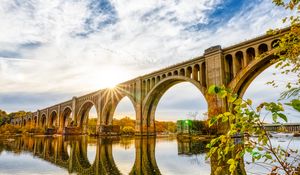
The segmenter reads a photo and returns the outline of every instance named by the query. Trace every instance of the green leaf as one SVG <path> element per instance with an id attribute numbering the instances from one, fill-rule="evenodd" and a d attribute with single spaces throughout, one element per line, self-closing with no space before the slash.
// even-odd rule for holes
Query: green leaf
<path id="1" fill-rule="evenodd" d="M 278 113 L 278 116 L 286 122 L 288 121 L 287 116 L 281 113 Z"/>
<path id="2" fill-rule="evenodd" d="M 251 106 L 252 104 L 252 100 L 248 99 L 247 100 L 247 104 Z"/>
<path id="3" fill-rule="evenodd" d="M 213 116 L 209 122 L 209 127 L 210 127 L 216 123 L 217 121 L 217 117 L 214 116 L 214 118 Z"/>
<path id="4" fill-rule="evenodd" d="M 217 92 L 217 86 L 215 85 L 211 85 L 208 90 L 208 93 L 211 94 L 216 94 Z"/>
<path id="5" fill-rule="evenodd" d="M 263 151 L 263 147 L 258 147 L 256 148 L 260 151 Z"/>
<path id="6" fill-rule="evenodd" d="M 286 105 L 288 105 L 292 107 L 299 112 L 300 112 L 300 100 L 298 99 L 293 99 L 290 103 L 286 103 Z"/>
<path id="7" fill-rule="evenodd" d="M 278 115 L 277 114 L 273 114 L 272 117 L 273 122 L 277 123 L 277 122 Z"/>
<path id="8" fill-rule="evenodd" d="M 210 153 L 213 154 L 215 153 L 218 148 L 219 147 L 213 147 L 212 149 L 211 147 Z"/>
<path id="9" fill-rule="evenodd" d="M 242 103 L 242 99 L 238 98 L 239 99 L 235 100 L 233 104 L 236 105 L 240 105 Z"/>
<path id="10" fill-rule="evenodd" d="M 272 159 L 272 156 L 269 154 L 265 154 L 264 157 L 266 157 L 268 159 Z"/>
<path id="11" fill-rule="evenodd" d="M 227 162 L 227 164 L 234 164 L 235 162 L 235 160 L 233 159 L 229 159 Z"/>
<path id="12" fill-rule="evenodd" d="M 221 90 L 218 94 L 220 98 L 225 98 L 227 95 L 227 91 L 225 90 Z"/>
<path id="13" fill-rule="evenodd" d="M 228 121 L 228 117 L 227 116 L 223 116 L 222 118 L 222 122 L 224 122 Z"/>
<path id="14" fill-rule="evenodd" d="M 251 153 L 252 157 L 256 157 L 260 155 L 260 153 L 255 151 L 252 151 Z"/>
<path id="15" fill-rule="evenodd" d="M 235 101 L 237 97 L 237 95 L 231 95 L 229 96 L 228 97 L 228 102 L 231 103 Z"/>
<path id="16" fill-rule="evenodd" d="M 231 164 L 229 168 L 229 170 L 231 173 L 235 171 L 236 167 L 236 165 L 235 164 Z"/>
<path id="17" fill-rule="evenodd" d="M 219 140 L 219 138 L 214 138 L 216 139 L 212 139 L 210 143 L 212 146 L 216 144 Z"/>

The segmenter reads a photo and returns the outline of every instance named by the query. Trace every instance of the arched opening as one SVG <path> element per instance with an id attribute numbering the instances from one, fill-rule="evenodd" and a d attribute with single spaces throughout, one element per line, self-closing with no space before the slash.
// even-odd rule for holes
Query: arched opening
<path id="1" fill-rule="evenodd" d="M 268 47 L 267 44 L 260 44 L 258 48 L 259 55 L 260 54 L 262 54 L 268 51 Z"/>
<path id="2" fill-rule="evenodd" d="M 166 78 L 166 74 L 163 74 L 162 77 L 162 79 Z"/>
<path id="3" fill-rule="evenodd" d="M 254 59 L 256 55 L 255 53 L 255 49 L 251 47 L 246 50 L 247 60 L 248 64 L 249 63 L 253 60 L 254 60 Z"/>
<path id="4" fill-rule="evenodd" d="M 150 79 L 148 79 L 147 82 L 146 92 L 149 92 L 151 88 L 150 85 Z"/>
<path id="5" fill-rule="evenodd" d="M 147 92 L 146 85 L 146 80 L 143 80 L 143 87 L 144 87 L 146 92 Z"/>
<path id="6" fill-rule="evenodd" d="M 167 89 L 163 89 L 163 94 L 158 101 L 154 116 L 155 120 L 155 128 L 156 134 L 160 134 L 164 135 L 168 134 L 177 133 L 178 136 L 188 134 L 208 134 L 208 127 L 206 127 L 208 106 L 205 98 L 201 91 L 193 83 L 187 82 L 180 82 L 175 84 Z M 153 157 L 151 160 L 150 165 L 154 163 L 158 167 L 161 174 L 181 174 L 171 168 L 185 166 L 180 169 L 184 169 L 184 173 L 193 174 L 195 170 L 203 170 L 198 172 L 204 172 L 202 166 L 196 166 L 191 164 L 190 161 L 192 158 L 205 163 L 205 153 L 194 153 L 195 149 L 191 149 L 191 145 L 195 145 L 191 141 L 182 143 L 182 139 L 171 138 L 165 139 L 158 137 L 157 136 L 155 146 L 155 152 L 152 156 L 150 151 L 148 156 Z M 190 156 L 183 156 L 182 150 L 186 151 L 186 155 Z M 196 149 L 201 151 L 201 148 Z M 172 164 L 167 163 L 172 161 Z M 205 168 L 210 166 L 205 165 Z M 205 144 L 203 144 L 205 149 Z"/>
<path id="7" fill-rule="evenodd" d="M 135 108 L 132 101 L 131 101 L 129 97 L 125 96 L 118 102 L 118 103 L 115 108 L 113 115 L 113 119 L 112 124 L 118 126 L 120 129 L 121 134 L 129 135 L 133 135 L 135 132 L 136 114 Z"/>
<path id="8" fill-rule="evenodd" d="M 193 80 L 198 81 L 200 81 L 200 67 L 197 63 L 195 66 L 194 64 L 193 71 Z"/>
<path id="9" fill-rule="evenodd" d="M 87 101 L 80 107 L 78 115 L 79 118 L 77 119 L 78 123 L 78 126 L 82 129 L 82 133 L 85 134 L 95 135 L 96 133 L 98 118 L 98 114 L 95 105 L 92 101 Z"/>
<path id="10" fill-rule="evenodd" d="M 285 84 L 292 80 L 291 76 L 287 75 L 282 75 L 280 70 L 275 68 L 275 65 L 272 65 L 272 66 L 266 69 L 258 75 L 255 79 L 250 82 L 251 84 L 247 87 L 243 96 L 243 98 L 248 99 L 248 98 L 253 100 L 253 104 L 255 107 L 264 102 L 277 102 L 280 97 L 281 92 L 282 92 L 286 90 Z M 288 117 L 289 123 L 298 122 L 299 122 L 299 115 L 293 109 L 286 105 L 284 104 L 289 102 L 285 100 L 283 100 L 279 101 L 283 104 L 285 110 L 284 112 Z M 272 118 L 271 114 L 264 113 L 267 117 L 265 118 L 267 123 L 272 123 Z M 270 85 L 267 84 L 267 82 L 271 81 L 274 80 L 275 82 L 279 82 L 277 87 L 275 88 Z M 261 94 L 263 93 L 264 95 Z"/>
<path id="11" fill-rule="evenodd" d="M 231 54 L 229 54 L 225 56 L 226 67 L 225 72 L 226 70 L 226 78 L 227 82 L 229 82 L 233 79 L 234 75 L 233 70 L 233 59 Z"/>
<path id="12" fill-rule="evenodd" d="M 60 124 L 60 128 L 62 128 L 62 129 L 68 126 L 73 126 L 73 123 L 71 118 L 72 112 L 72 110 L 68 107 L 66 107 L 63 111 L 62 115 L 61 116 Z"/>
<path id="13" fill-rule="evenodd" d="M 180 120 L 206 120 L 207 104 L 206 100 L 199 89 L 192 84 L 188 82 L 182 82 L 171 87 L 166 91 L 160 99 L 157 105 L 155 112 L 155 121 L 156 119 L 155 126 L 156 132 L 176 132 L 177 127 L 176 126 L 176 122 Z"/>
<path id="14" fill-rule="evenodd" d="M 182 67 L 182 69 L 180 69 L 179 74 L 181 76 L 185 76 L 185 71 Z"/>
<path id="15" fill-rule="evenodd" d="M 167 79 L 156 86 L 156 88 L 151 91 L 151 95 L 150 93 L 145 100 L 145 103 L 143 107 L 143 118 L 144 116 L 143 125 L 143 132 L 147 132 L 149 134 L 155 134 L 156 130 L 156 116 L 157 116 L 161 115 L 155 112 L 158 110 L 156 110 L 159 105 L 159 102 L 161 98 L 165 93 L 166 91 L 175 85 L 181 83 L 185 82 L 189 82 L 193 85 L 191 86 L 197 89 L 199 94 L 205 92 L 205 88 L 202 86 L 197 82 L 186 77 L 180 77 L 174 77 Z M 187 104 L 182 103 L 181 104 L 179 99 L 178 104 L 173 104 L 176 106 L 174 112 L 173 120 L 176 120 L 180 118 L 175 116 L 182 116 L 184 112 L 185 113 L 188 112 L 183 110 L 183 108 L 180 108 L 180 104 L 187 108 Z M 184 88 L 186 89 L 181 91 L 183 92 L 177 92 L 171 97 L 169 97 L 174 99 L 170 99 L 168 100 L 172 103 L 175 103 L 174 98 L 175 99 L 179 96 L 187 96 L 187 94 L 191 94 L 191 92 L 189 91 L 184 91 L 190 89 L 188 88 Z M 175 115 L 176 111 L 176 107 L 180 110 L 183 112 L 180 114 Z M 191 98 L 195 97 L 195 95 L 190 95 Z M 199 104 L 201 100 L 199 100 L 196 104 Z M 204 115 L 202 113 L 202 111 L 200 115 Z M 195 111 L 191 111 L 189 112 L 193 112 Z M 190 110 L 189 107 L 188 110 Z M 174 122 L 173 125 L 174 127 Z"/>
<path id="16" fill-rule="evenodd" d="M 154 76 L 151 80 L 151 90 L 155 85 L 155 78 Z"/>
<path id="17" fill-rule="evenodd" d="M 242 51 L 238 51 L 238 53 L 237 51 L 235 55 L 236 61 L 236 68 L 237 74 L 244 66 L 244 59 L 243 52 Z"/>
<path id="18" fill-rule="evenodd" d="M 156 83 L 160 82 L 160 76 L 157 76 L 156 79 Z"/>
<path id="19" fill-rule="evenodd" d="M 41 127 L 46 127 L 46 115 L 44 113 L 41 117 Z"/>
<path id="20" fill-rule="evenodd" d="M 271 42 L 271 47 L 272 49 L 278 47 L 279 45 L 280 40 L 278 39 L 275 40 Z"/>
<path id="21" fill-rule="evenodd" d="M 194 78 L 192 76 L 192 67 L 187 67 L 186 72 L 186 77 L 190 78 Z"/>
<path id="22" fill-rule="evenodd" d="M 172 76 L 172 72 L 170 72 L 166 75 L 171 76 Z"/>
<path id="23" fill-rule="evenodd" d="M 239 76 L 235 77 L 235 79 L 229 83 L 228 87 L 233 90 L 233 92 L 238 94 L 239 96 L 243 96 L 247 88 L 254 79 L 262 72 L 276 62 L 273 60 L 277 58 L 273 55 L 270 55 L 263 58 L 253 60 L 252 64 L 248 65 L 248 71 L 243 71 Z"/>
<path id="24" fill-rule="evenodd" d="M 56 111 L 52 111 L 50 115 L 49 123 L 49 127 L 56 127 L 57 125 L 56 121 L 57 123 L 57 112 Z"/>
<path id="25" fill-rule="evenodd" d="M 173 74 L 176 76 L 178 75 L 178 71 L 176 69 Z"/>

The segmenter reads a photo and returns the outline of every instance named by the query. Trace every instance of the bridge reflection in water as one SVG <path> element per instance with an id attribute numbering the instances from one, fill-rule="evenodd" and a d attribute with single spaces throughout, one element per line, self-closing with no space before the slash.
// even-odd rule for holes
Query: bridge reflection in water
<path id="1" fill-rule="evenodd" d="M 15 153 L 21 154 L 24 152 L 30 152 L 35 157 L 45 160 L 50 163 L 64 169 L 69 173 L 82 174 L 91 174 L 102 175 L 106 174 L 113 175 L 122 174 L 114 160 L 113 153 L 113 144 L 121 142 L 121 145 L 128 148 L 131 143 L 125 140 L 120 142 L 120 138 L 92 138 L 83 136 L 81 137 L 18 137 L 13 141 L 0 140 L 0 150 L 11 151 Z M 134 140 L 135 150 L 135 159 L 129 174 L 134 175 L 159 175 L 161 172 L 158 167 L 155 156 L 155 151 L 156 137 L 141 137 Z M 188 156 L 196 154 L 204 153 L 204 143 L 185 142 L 178 142 L 178 155 L 188 155 Z M 94 144 L 96 149 L 94 159 L 89 162 L 88 155 L 88 145 Z"/>

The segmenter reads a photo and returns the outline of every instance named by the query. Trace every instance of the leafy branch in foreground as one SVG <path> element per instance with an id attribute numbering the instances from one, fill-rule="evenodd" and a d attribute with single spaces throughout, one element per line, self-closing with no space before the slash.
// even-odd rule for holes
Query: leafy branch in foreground
<path id="1" fill-rule="evenodd" d="M 286 83 L 286 91 L 281 94 L 281 99 L 293 98 L 300 103 L 300 18 L 299 14 L 300 10 L 300 0 L 287 0 L 289 1 L 281 0 L 273 0 L 273 2 L 276 6 L 281 7 L 291 12 L 291 15 L 286 17 L 282 19 L 282 22 L 286 24 L 286 22 L 290 26 L 288 32 L 282 33 L 282 35 L 277 42 L 275 42 L 273 46 L 274 48 L 274 55 L 278 59 L 278 63 L 276 64 L 276 68 L 280 70 L 282 74 L 288 75 L 287 74 L 295 76 L 295 80 L 290 81 Z M 282 30 L 277 29 L 273 29 L 266 32 L 271 35 L 280 34 Z M 276 87 L 278 82 L 273 81 L 267 83 Z M 300 108 L 300 106 L 296 106 L 296 107 L 292 105 L 293 109 Z"/>
<path id="2" fill-rule="evenodd" d="M 273 145 L 270 138 L 270 134 L 266 130 L 264 126 L 264 120 L 266 116 L 262 119 L 263 110 L 268 111 L 272 116 L 273 123 L 278 123 L 279 120 L 287 122 L 287 118 L 283 113 L 284 109 L 281 103 L 261 103 L 255 110 L 252 106 L 252 100 L 245 100 L 238 98 L 236 94 L 232 94 L 230 90 L 229 90 L 224 87 L 212 86 L 208 89 L 210 94 L 219 96 L 221 98 L 226 98 L 228 103 L 228 111 L 211 118 L 209 122 L 209 126 L 213 126 L 218 122 L 224 125 L 228 125 L 229 127 L 228 132 L 212 140 L 207 146 L 210 150 L 207 156 L 210 157 L 217 155 L 218 163 L 222 166 L 221 162 L 226 162 L 229 166 L 229 172 L 236 175 L 236 171 L 239 164 L 244 161 L 244 156 L 247 152 L 252 158 L 252 162 L 263 165 L 273 174 L 277 174 L 284 173 L 288 175 L 294 175 L 299 173 L 299 167 L 300 155 L 298 155 L 298 151 L 290 148 L 283 149 L 282 147 Z"/>

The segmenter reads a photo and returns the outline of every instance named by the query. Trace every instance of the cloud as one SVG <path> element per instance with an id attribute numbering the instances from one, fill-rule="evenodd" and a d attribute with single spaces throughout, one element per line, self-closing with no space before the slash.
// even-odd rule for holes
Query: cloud
<path id="1" fill-rule="evenodd" d="M 0 93 L 0 100 L 1 108 L 8 109 L 9 109 L 8 113 L 9 112 L 24 110 L 29 111 L 34 111 L 37 109 L 42 109 L 46 106 L 50 106 L 56 104 L 58 101 L 69 100 L 65 97 L 71 95 L 67 93 L 63 94 L 64 93 L 50 93 L 52 92 L 44 93 L 29 93 L 19 92 L 15 92 L 13 93 Z"/>
<path id="2" fill-rule="evenodd" d="M 228 46 L 264 33 L 268 28 L 281 26 L 281 17 L 286 15 L 286 12 L 277 8 L 268 0 L 259 0 L 248 2 L 233 0 L 228 1 L 220 0 L 214 0 L 194 1 L 190 0 L 164 1 L 153 0 L 145 1 L 129 0 L 125 1 L 107 0 L 100 1 L 96 0 L 45 0 L 41 1 L 35 0 L 22 1 L 16 0 L 3 0 L 0 5 L 0 16 L 1 20 L 0 33 L 0 83 L 2 96 L 6 94 L 30 94 L 57 94 L 62 99 L 56 98 L 47 102 L 60 102 L 68 97 L 76 96 L 108 86 L 107 81 L 121 82 L 178 62 L 183 61 L 201 55 L 205 49 L 213 45 Z M 5 106 L 8 111 L 16 109 L 12 104 L 2 100 L 0 106 Z M 174 105 L 181 106 L 178 101 L 164 107 L 169 108 Z M 28 101 L 28 106 L 35 106 L 36 101 Z M 14 106 L 22 105 L 16 100 Z M 21 96 L 22 99 L 26 101 L 27 97 Z"/>

